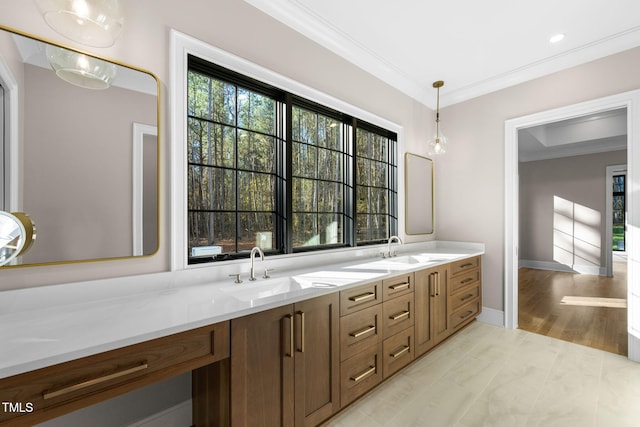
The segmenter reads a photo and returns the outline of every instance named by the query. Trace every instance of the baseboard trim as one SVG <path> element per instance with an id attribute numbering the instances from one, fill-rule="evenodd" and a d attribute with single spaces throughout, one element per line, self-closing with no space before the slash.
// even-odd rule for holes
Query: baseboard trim
<path id="1" fill-rule="evenodd" d="M 179 404 L 158 413 L 152 415 L 144 419 L 129 425 L 129 427 L 183 427 L 192 425 L 192 400 L 188 400 Z"/>
<path id="2" fill-rule="evenodd" d="M 607 276 L 606 268 L 598 266 L 578 265 L 570 266 L 556 262 L 529 260 L 521 260 L 519 262 L 519 267 L 565 272 L 596 275 Z"/>
<path id="3" fill-rule="evenodd" d="M 489 324 L 497 326 L 503 327 L 505 326 L 504 319 L 504 313 L 503 311 L 490 308 L 483 306 L 480 314 L 477 318 L 478 321 Z"/>

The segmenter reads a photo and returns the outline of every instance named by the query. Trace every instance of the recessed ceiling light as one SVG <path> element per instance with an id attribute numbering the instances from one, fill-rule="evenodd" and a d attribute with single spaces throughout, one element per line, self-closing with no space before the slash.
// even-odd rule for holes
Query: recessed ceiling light
<path id="1" fill-rule="evenodd" d="M 550 44 L 551 43 L 557 43 L 561 41 L 565 38 L 565 34 L 561 33 L 558 34 L 554 35 L 549 39 Z"/>

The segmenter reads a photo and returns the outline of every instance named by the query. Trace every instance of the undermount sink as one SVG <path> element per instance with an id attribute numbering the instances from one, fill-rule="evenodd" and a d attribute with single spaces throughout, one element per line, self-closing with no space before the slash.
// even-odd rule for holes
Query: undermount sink
<path id="1" fill-rule="evenodd" d="M 270 279 L 264 279 L 260 278 L 254 281 L 245 280 L 241 283 L 236 283 L 229 285 L 225 285 L 218 288 L 222 292 L 242 301 L 247 301 L 258 300 L 275 296 L 289 293 L 293 291 L 301 289 L 300 285 L 289 277 L 284 278 Z"/>

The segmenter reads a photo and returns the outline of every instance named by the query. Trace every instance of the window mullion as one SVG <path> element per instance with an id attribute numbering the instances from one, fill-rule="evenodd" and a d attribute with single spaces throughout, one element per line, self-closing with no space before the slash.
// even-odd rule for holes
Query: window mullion
<path id="1" fill-rule="evenodd" d="M 284 253 L 293 253 L 293 175 L 292 171 L 293 159 L 293 116 L 292 111 L 293 97 L 288 92 L 285 96 L 285 138 L 284 142 L 285 148 L 285 161 L 284 165 L 285 173 L 285 188 L 284 201 L 285 209 L 284 249 Z"/>

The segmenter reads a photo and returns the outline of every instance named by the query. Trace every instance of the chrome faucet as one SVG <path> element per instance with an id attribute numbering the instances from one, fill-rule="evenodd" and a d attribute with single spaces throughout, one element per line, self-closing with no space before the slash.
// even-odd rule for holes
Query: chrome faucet
<path id="1" fill-rule="evenodd" d="M 250 254 L 250 260 L 251 264 L 250 271 L 250 276 L 249 280 L 251 281 L 255 281 L 256 280 L 254 267 L 254 260 L 256 252 L 259 254 L 261 261 L 264 261 L 264 254 L 262 250 L 258 247 L 253 247 Z"/>
<path id="2" fill-rule="evenodd" d="M 395 250 L 392 254 L 391 249 L 391 244 L 394 240 L 400 244 L 402 244 L 403 243 L 401 239 L 397 236 L 393 235 L 395 236 L 391 236 L 388 240 L 388 244 L 387 253 L 388 257 L 393 257 L 397 256 Z"/>

